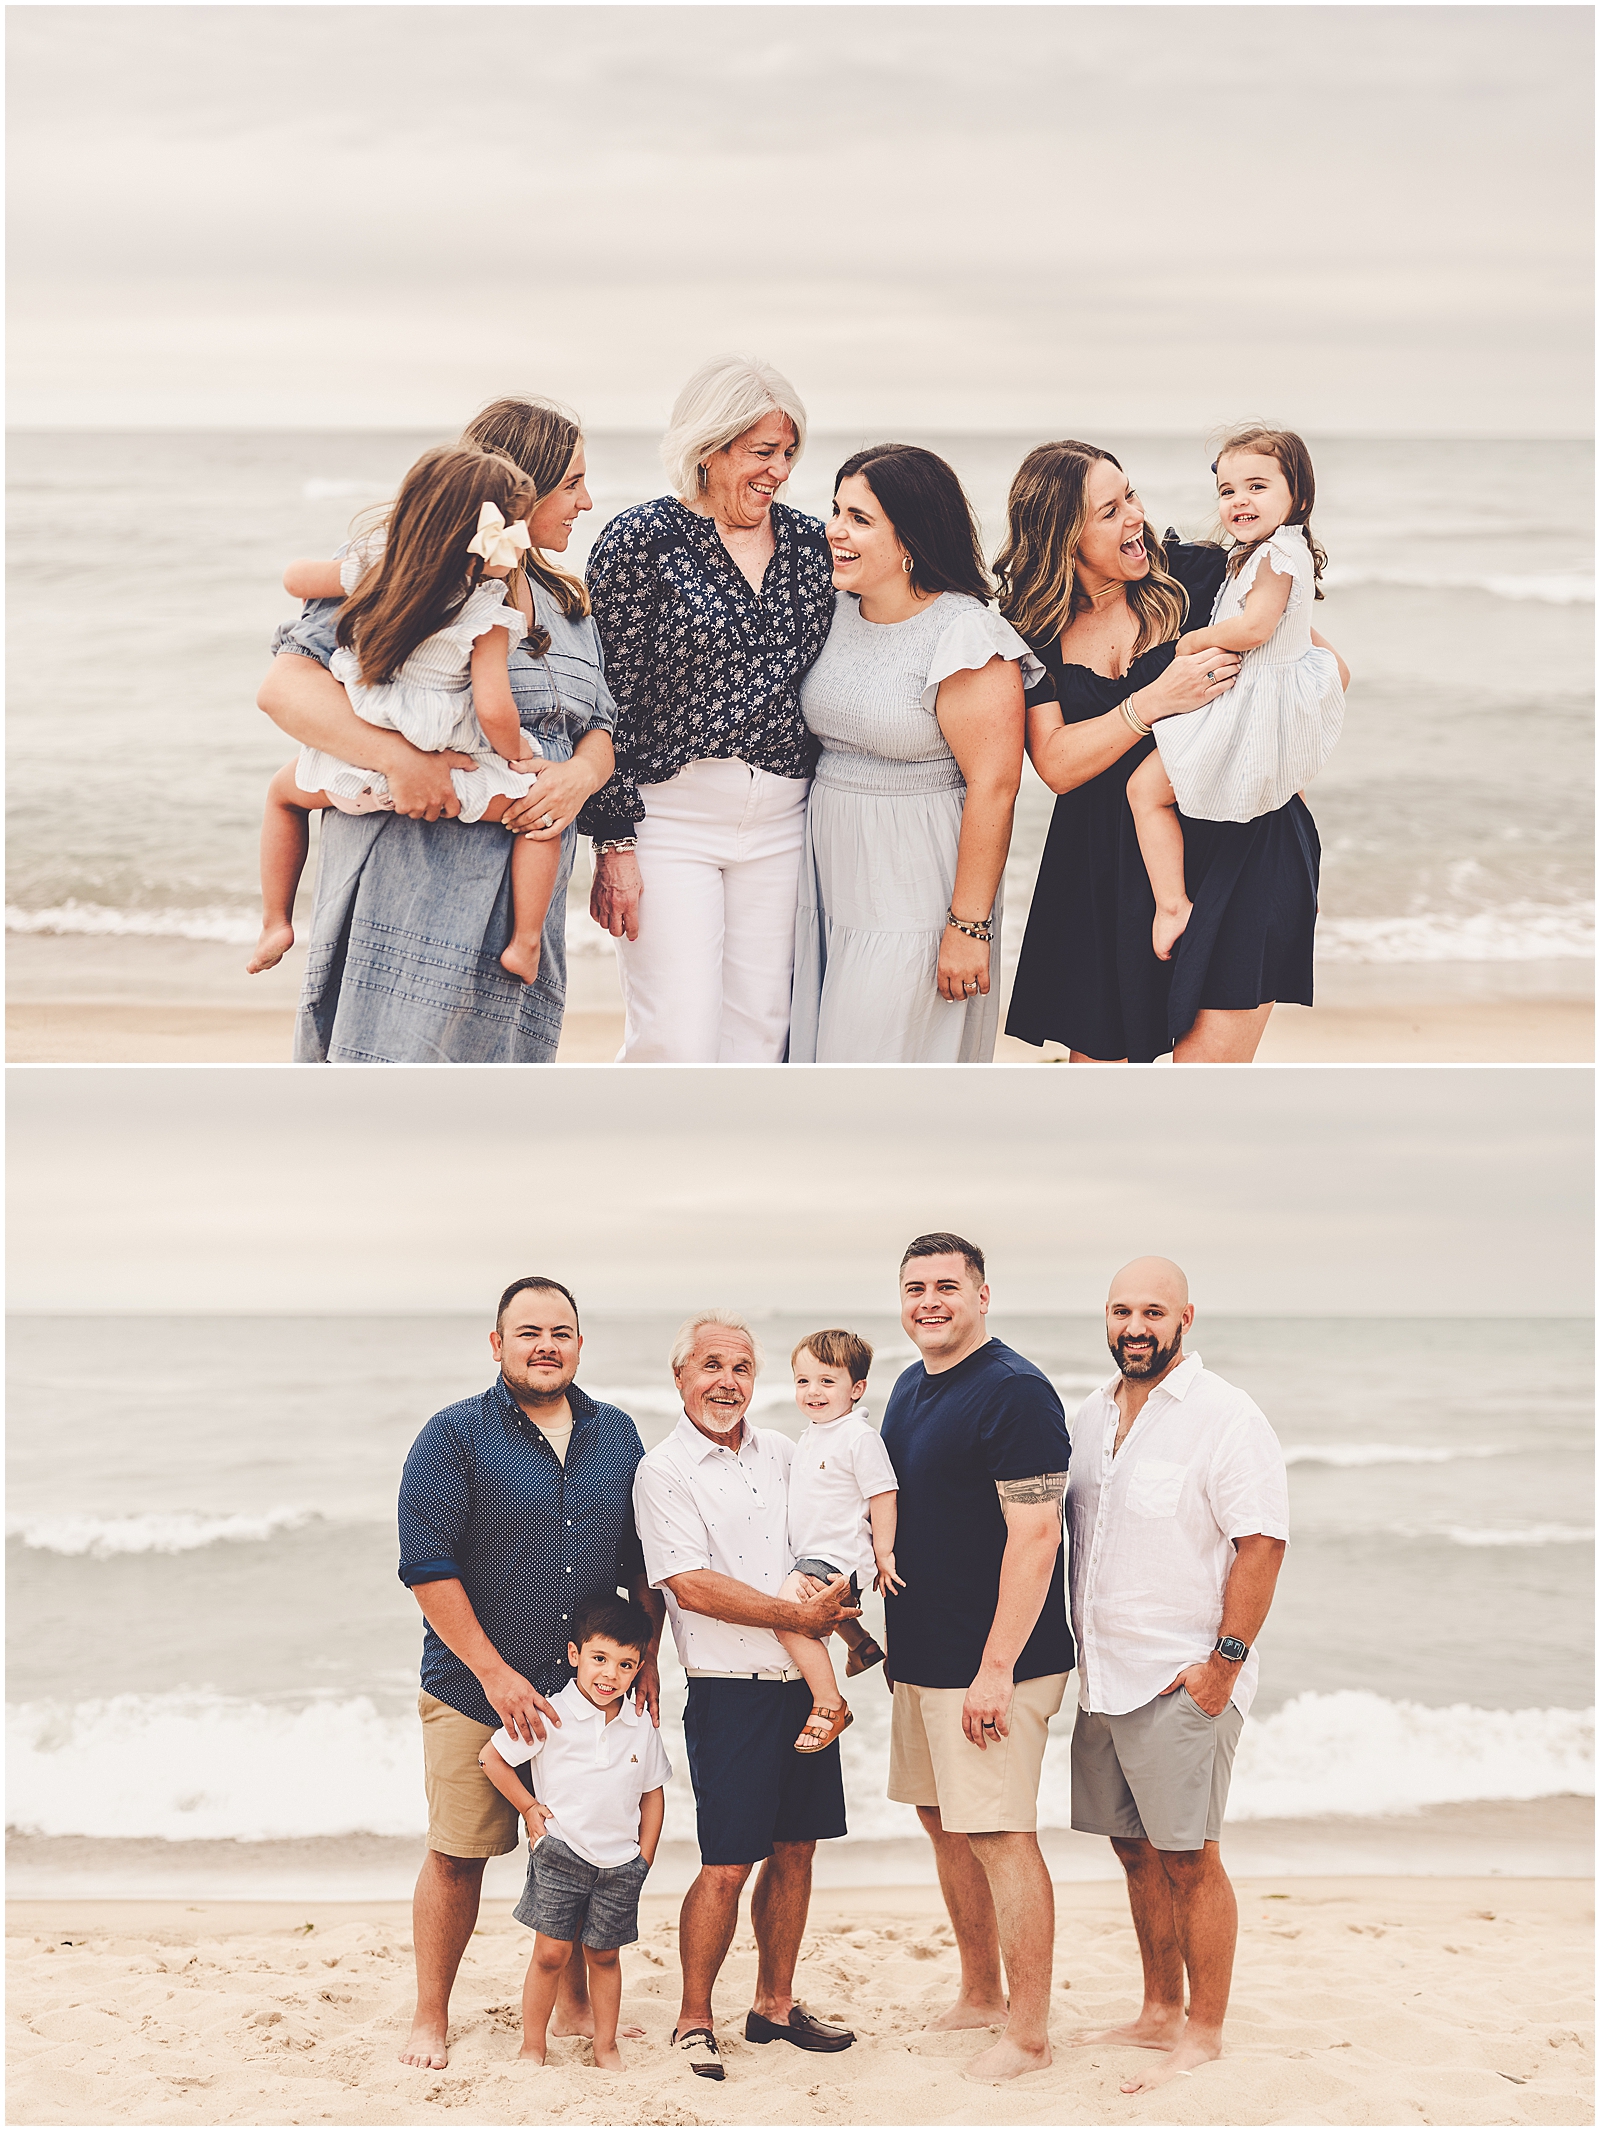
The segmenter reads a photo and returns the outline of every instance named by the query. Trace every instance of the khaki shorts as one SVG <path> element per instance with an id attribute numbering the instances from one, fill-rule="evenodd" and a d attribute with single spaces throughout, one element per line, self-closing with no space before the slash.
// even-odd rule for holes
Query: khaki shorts
<path id="1" fill-rule="evenodd" d="M 965 1736 L 961 1721 L 966 1689 L 916 1687 L 896 1680 L 893 1692 L 890 1766 L 887 1794 L 892 1800 L 939 1811 L 944 1831 L 955 1833 L 1033 1832 L 1037 1825 L 1037 1796 L 1049 1721 L 1061 1705 L 1068 1675 L 1061 1673 L 1019 1682 L 1015 1688 L 1006 1737 L 980 1749 Z"/>
<path id="2" fill-rule="evenodd" d="M 478 1754 L 499 1727 L 475 1721 L 423 1691 L 417 1700 L 423 1731 L 425 1785 L 429 1812 L 427 1847 L 450 1857 L 471 1859 L 505 1855 L 516 1849 L 522 1834 L 522 1820 L 513 1805 L 496 1790 L 478 1764 Z"/>
<path id="3" fill-rule="evenodd" d="M 1194 1852 L 1221 1836 L 1234 1758 L 1244 1719 L 1231 1703 L 1215 1717 L 1208 1716 L 1192 1699 L 1184 1686 L 1133 1711 L 1115 1716 L 1078 1710 L 1072 1741 L 1072 1825 L 1075 1830 L 1125 1840 L 1146 1840 L 1158 1851 Z"/>

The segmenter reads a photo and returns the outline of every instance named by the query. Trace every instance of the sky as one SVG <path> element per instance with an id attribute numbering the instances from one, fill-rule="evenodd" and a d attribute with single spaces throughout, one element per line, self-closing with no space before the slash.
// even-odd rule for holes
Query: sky
<path id="1" fill-rule="evenodd" d="M 1199 1305 L 1221 1314 L 1438 1316 L 1584 1314 L 1591 1308 L 1592 1074 L 1579 1069 L 1419 1069 L 951 1072 L 933 1070 L 547 1069 L 440 1075 L 428 1068 L 349 1073 L 122 1067 L 9 1073 L 9 1305 L 22 1312 L 275 1314 L 481 1311 L 512 1276 L 554 1271 L 594 1310 L 891 1308 L 903 1244 L 920 1231 L 955 1229 L 986 1250 L 997 1309 L 1094 1311 L 1119 1264 L 1150 1251 L 1183 1263 Z"/>
<path id="2" fill-rule="evenodd" d="M 591 427 L 660 428 L 681 380 L 708 354 L 733 350 L 777 361 L 822 427 L 1185 433 L 1262 415 L 1316 434 L 1587 435 L 1590 427 L 1592 10 L 1577 6 L 15 7 L 8 11 L 10 421 L 42 426 L 456 426 L 487 396 L 530 389 L 568 401 Z"/>

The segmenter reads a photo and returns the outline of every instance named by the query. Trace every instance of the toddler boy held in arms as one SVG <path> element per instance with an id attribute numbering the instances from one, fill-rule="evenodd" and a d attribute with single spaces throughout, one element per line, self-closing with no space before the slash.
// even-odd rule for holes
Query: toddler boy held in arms
<path id="1" fill-rule="evenodd" d="M 852 1410 L 865 1392 L 873 1351 L 868 1342 L 845 1330 L 830 1329 L 807 1336 L 792 1353 L 796 1402 L 809 1424 L 794 1451 L 789 1473 L 787 1533 L 793 1566 L 778 1595 L 786 1599 L 806 1599 L 842 1573 L 851 1577 L 850 1604 L 859 1605 L 862 1579 L 885 1592 L 902 1588 L 894 1566 L 898 1481 L 878 1432 Z M 813 1710 L 794 1747 L 803 1754 L 823 1751 L 854 1718 L 839 1689 L 825 1642 L 779 1630 L 777 1638 L 812 1690 Z M 882 1662 L 884 1653 L 858 1620 L 841 1621 L 838 1632 L 850 1651 L 847 1676 Z"/>
<path id="2" fill-rule="evenodd" d="M 557 1984 L 577 1942 L 583 1945 L 594 2017 L 593 2058 L 598 2069 L 622 2070 L 617 2034 L 621 1995 L 620 1947 L 636 1942 L 639 1898 L 660 1838 L 671 1767 L 654 1724 L 638 1712 L 629 1693 L 651 1635 L 651 1621 L 639 1605 L 615 1595 L 593 1599 L 578 1611 L 568 1654 L 576 1675 L 552 1700 L 560 1721 L 541 1741 L 520 1741 L 502 1727 L 483 1748 L 479 1762 L 492 1784 L 521 1812 L 532 1845 L 525 1891 L 513 1914 L 537 1934 L 523 1993 L 524 2039 L 520 2056 L 542 2064 Z M 525 1765 L 531 1770 L 532 1793 L 516 1772 Z"/>

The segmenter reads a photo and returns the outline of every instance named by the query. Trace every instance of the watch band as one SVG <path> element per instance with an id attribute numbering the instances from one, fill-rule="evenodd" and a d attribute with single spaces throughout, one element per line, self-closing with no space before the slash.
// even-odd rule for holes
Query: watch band
<path id="1" fill-rule="evenodd" d="M 1243 1663 L 1250 1653 L 1250 1646 L 1237 1637 L 1225 1636 L 1219 1638 L 1214 1647 L 1215 1653 L 1221 1655 L 1228 1661 L 1234 1663 Z"/>

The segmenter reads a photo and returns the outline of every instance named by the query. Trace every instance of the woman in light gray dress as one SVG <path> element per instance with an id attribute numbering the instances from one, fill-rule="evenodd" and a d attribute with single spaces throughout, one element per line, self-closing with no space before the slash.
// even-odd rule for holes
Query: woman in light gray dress
<path id="1" fill-rule="evenodd" d="M 789 1061 L 985 1063 L 992 1055 L 998 1024 L 1000 890 L 1023 756 L 1024 692 L 1043 672 L 1021 637 L 992 608 L 975 522 L 954 470 L 933 454 L 912 446 L 884 445 L 854 455 L 839 472 L 828 536 L 834 559 L 835 615 L 826 645 L 801 686 L 801 712 L 822 749 L 809 800 L 798 920 Z"/>

